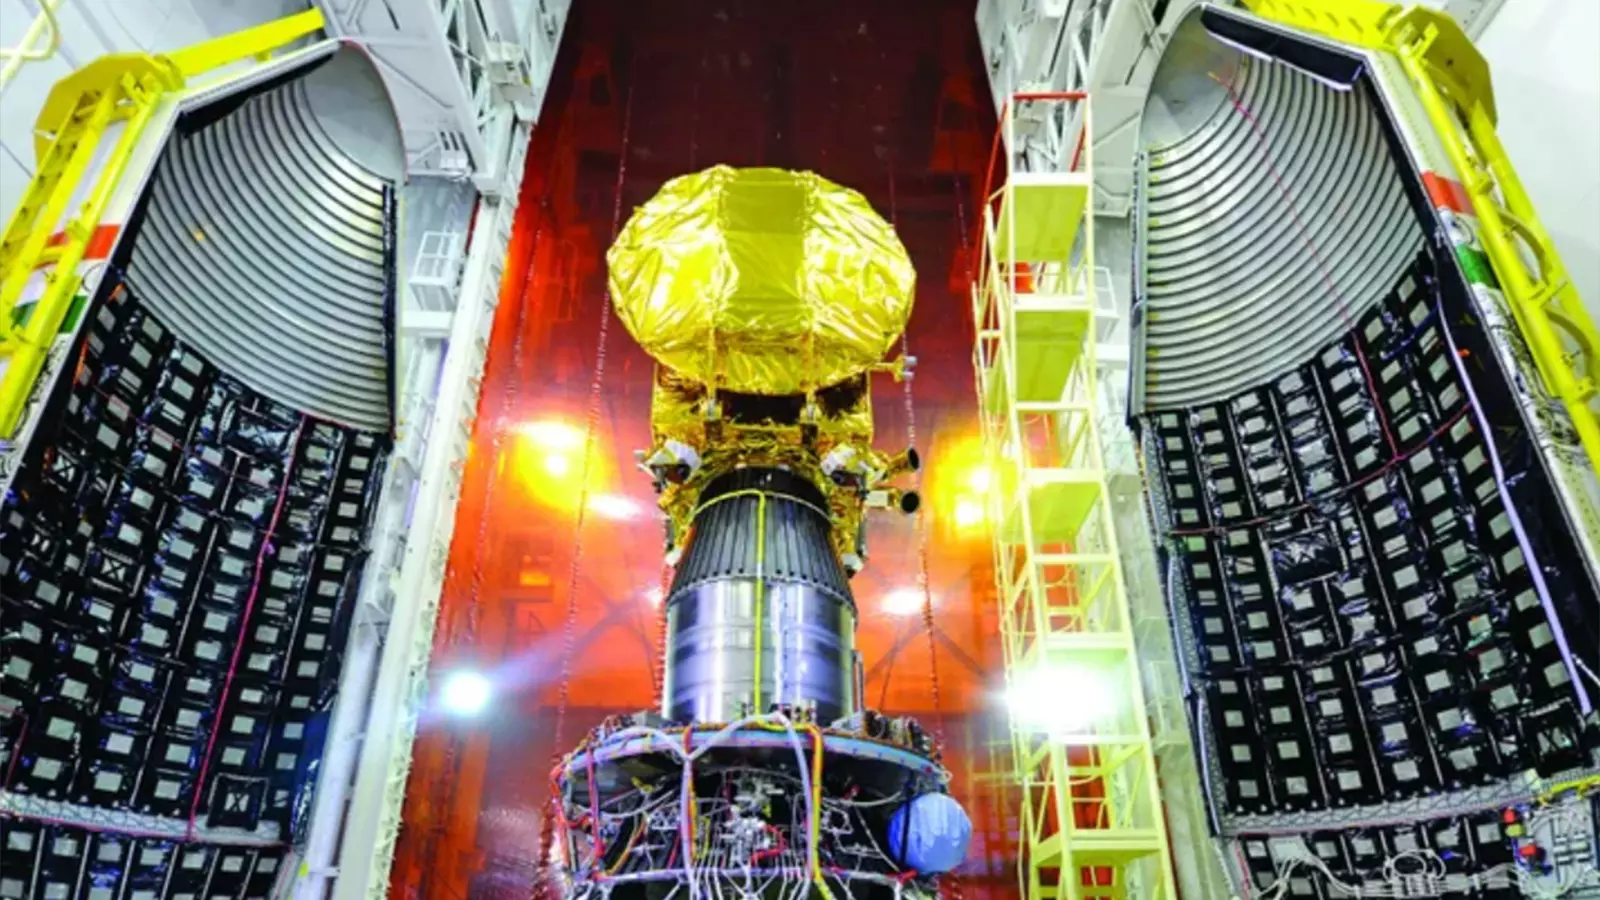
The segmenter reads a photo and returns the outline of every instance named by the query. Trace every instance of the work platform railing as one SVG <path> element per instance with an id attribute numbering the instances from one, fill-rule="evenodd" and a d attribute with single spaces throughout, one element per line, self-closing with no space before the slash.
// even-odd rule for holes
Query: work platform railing
<path id="1" fill-rule="evenodd" d="M 971 289 L 978 399 L 992 484 L 990 512 L 1012 735 L 1011 767 L 1020 793 L 1019 875 L 1027 898 L 1177 900 L 1173 868 L 1099 429 L 1096 352 L 1102 325 L 1096 311 L 1089 104 L 1083 92 L 1015 93 L 1001 111 L 1004 169 L 990 174 L 998 186 L 985 191 L 982 252 Z M 1059 171 L 1015 171 L 1015 120 L 1038 104 L 1062 105 L 1053 119 L 1079 136 Z"/>

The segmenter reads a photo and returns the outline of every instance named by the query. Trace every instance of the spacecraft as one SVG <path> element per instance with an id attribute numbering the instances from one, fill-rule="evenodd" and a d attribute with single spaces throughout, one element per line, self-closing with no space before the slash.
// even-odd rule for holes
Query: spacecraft
<path id="1" fill-rule="evenodd" d="M 661 708 L 602 722 L 553 772 L 562 888 L 567 896 L 669 897 L 681 890 L 689 896 L 931 897 L 964 854 L 971 824 L 948 790 L 936 737 L 913 719 L 887 717 L 865 709 L 850 579 L 867 561 L 864 520 L 871 511 L 915 513 L 920 498 L 902 482 L 921 465 L 914 448 L 887 453 L 874 449 L 870 377 L 909 378 L 912 359 L 885 360 L 906 327 L 914 296 L 915 271 L 892 227 L 858 194 L 811 173 L 718 167 L 672 180 L 633 215 L 608 253 L 611 295 L 619 320 L 658 364 L 652 399 L 652 446 L 637 456 L 658 491 L 666 521 L 665 554 L 676 570 L 665 599 L 667 623 Z"/>

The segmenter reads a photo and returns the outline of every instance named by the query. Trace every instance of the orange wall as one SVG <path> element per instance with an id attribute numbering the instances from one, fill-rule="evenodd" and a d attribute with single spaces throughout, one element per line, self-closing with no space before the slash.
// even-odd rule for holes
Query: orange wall
<path id="1" fill-rule="evenodd" d="M 897 226 L 919 271 L 919 290 L 907 344 L 920 363 L 912 396 L 917 442 L 927 460 L 926 555 L 913 519 L 878 520 L 868 536 L 872 559 L 854 584 L 862 614 L 858 643 L 868 665 L 867 702 L 883 711 L 916 713 L 946 733 L 947 761 L 978 828 L 966 896 L 1014 894 L 1006 804 L 977 792 L 968 773 L 984 767 L 984 718 L 999 677 L 988 541 L 979 526 L 956 527 L 951 510 L 969 486 L 975 423 L 965 287 L 965 247 L 994 122 L 975 38 L 972 3 L 904 0 L 814 2 L 597 0 L 575 5 L 542 121 L 536 129 L 488 360 L 473 451 L 467 467 L 436 640 L 435 669 L 464 666 L 489 672 L 500 690 L 488 715 L 466 724 L 426 714 L 419 735 L 392 878 L 392 896 L 406 898 L 528 897 L 533 886 L 550 763 L 605 715 L 654 705 L 662 535 L 647 479 L 633 468 L 631 452 L 647 445 L 650 361 L 614 322 L 605 341 L 605 377 L 594 380 L 604 295 L 603 254 L 616 224 L 669 177 L 717 163 L 811 169 L 862 191 Z M 635 520 L 576 514 L 584 456 L 561 442 L 584 434 L 590 411 L 597 412 L 586 492 L 646 512 Z M 902 387 L 884 382 L 875 397 L 881 446 L 904 446 L 910 429 Z M 919 614 L 901 614 L 895 591 L 916 590 L 925 559 L 937 618 L 931 641 Z"/>

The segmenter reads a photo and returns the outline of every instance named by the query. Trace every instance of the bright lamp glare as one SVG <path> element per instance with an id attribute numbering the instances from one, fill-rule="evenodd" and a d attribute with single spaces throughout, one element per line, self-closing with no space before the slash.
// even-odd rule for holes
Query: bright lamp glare
<path id="1" fill-rule="evenodd" d="M 447 711 L 455 715 L 464 716 L 475 716 L 487 706 L 492 694 L 492 686 L 485 677 L 477 673 L 464 671 L 451 674 L 446 681 L 442 690 L 442 704 Z"/>
<path id="2" fill-rule="evenodd" d="M 659 587 L 651 587 L 645 593 L 645 598 L 652 607 L 659 607 L 663 601 L 663 590 Z"/>
<path id="3" fill-rule="evenodd" d="M 599 515 L 612 520 L 628 520 L 637 518 L 641 512 L 640 504 L 628 497 L 614 494 L 603 494 L 591 497 L 589 501 L 589 509 Z"/>
<path id="4" fill-rule="evenodd" d="M 980 465 L 976 467 L 968 474 L 967 485 L 971 490 L 980 494 L 988 491 L 993 484 L 993 476 L 989 467 Z"/>
<path id="5" fill-rule="evenodd" d="M 909 616 L 919 614 L 924 606 L 924 591 L 909 587 L 904 587 L 892 591 L 883 598 L 881 608 L 885 613 L 895 616 Z"/>
<path id="6" fill-rule="evenodd" d="M 541 449 L 568 453 L 580 449 L 585 441 L 585 433 L 575 426 L 565 422 L 550 420 L 525 423 L 517 427 L 518 432 Z"/>
<path id="7" fill-rule="evenodd" d="M 544 457 L 543 466 L 546 473 L 554 477 L 563 477 L 570 472 L 571 465 L 568 456 L 562 453 L 549 453 Z"/>
<path id="8" fill-rule="evenodd" d="M 1118 707 L 1118 686 L 1106 672 L 1083 666 L 1058 664 L 1019 672 L 1006 692 L 1006 703 L 1016 725 L 1023 729 L 1059 735 L 1087 734 L 1106 723 Z"/>
<path id="9" fill-rule="evenodd" d="M 957 501 L 954 511 L 954 520 L 959 529 L 971 529 L 983 523 L 985 517 L 984 508 L 979 502 L 968 498 L 963 498 Z"/>

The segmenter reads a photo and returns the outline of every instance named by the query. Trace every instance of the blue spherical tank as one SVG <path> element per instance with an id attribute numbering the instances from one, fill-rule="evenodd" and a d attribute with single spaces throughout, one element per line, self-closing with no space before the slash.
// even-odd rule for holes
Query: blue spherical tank
<path id="1" fill-rule="evenodd" d="M 917 797 L 897 810 L 889 824 L 890 853 L 901 864 L 920 873 L 937 874 L 951 871 L 963 861 L 970 841 L 972 829 L 970 819 L 959 803 L 946 793 L 928 793 Z"/>

